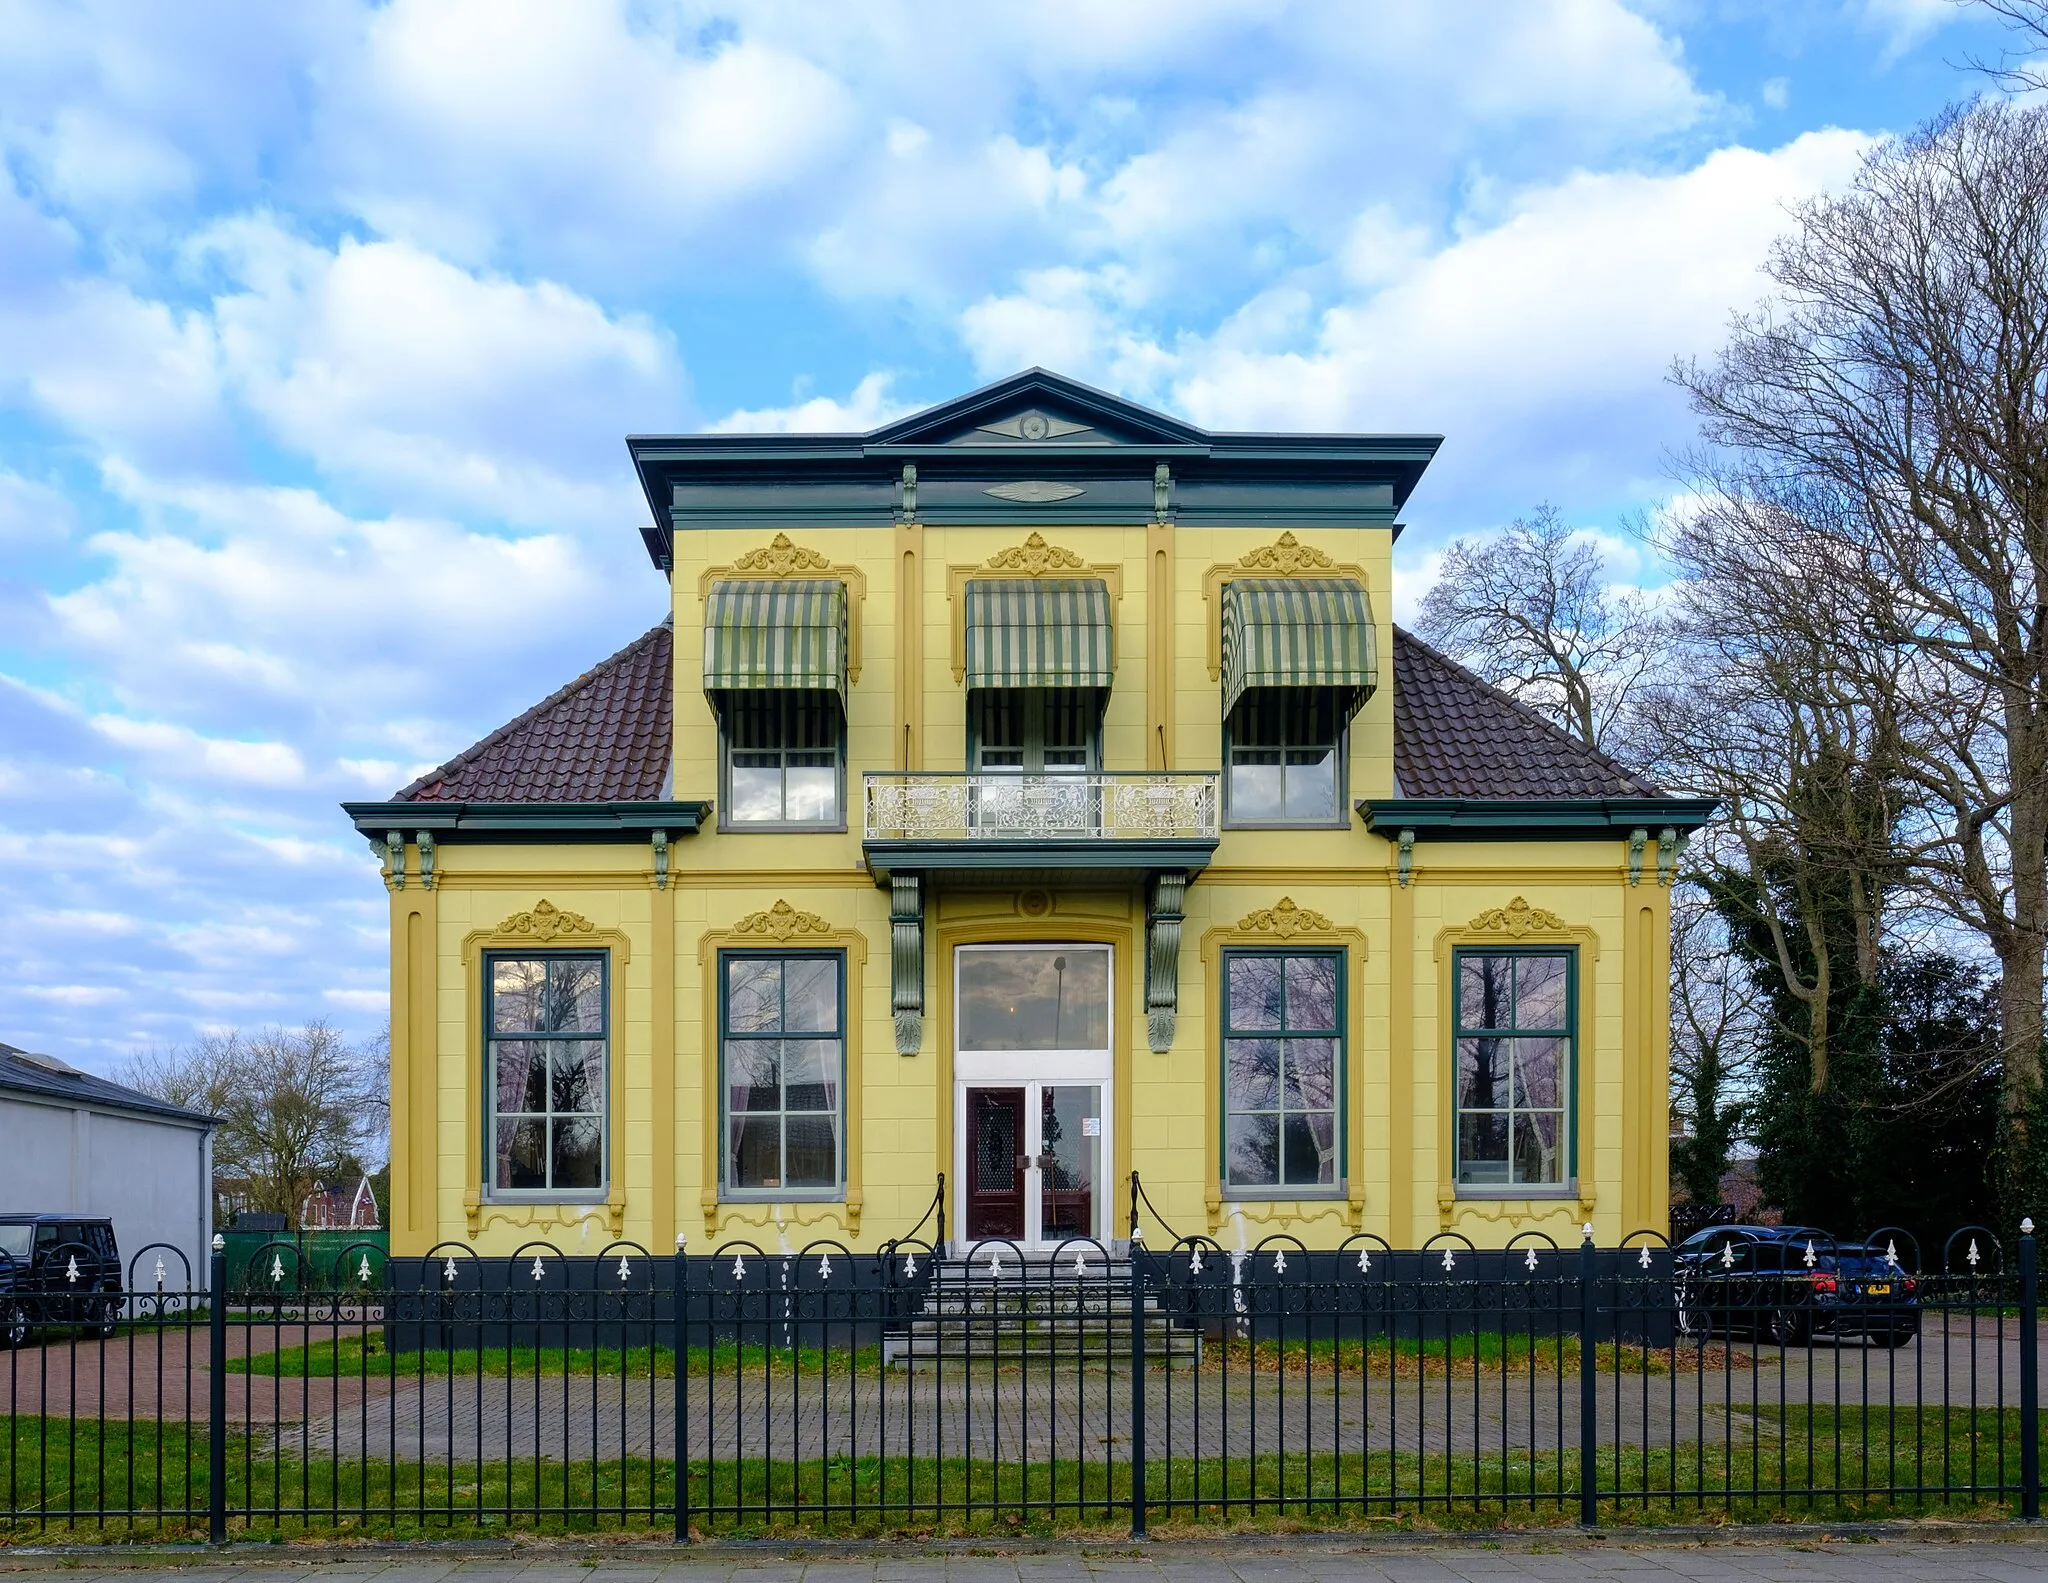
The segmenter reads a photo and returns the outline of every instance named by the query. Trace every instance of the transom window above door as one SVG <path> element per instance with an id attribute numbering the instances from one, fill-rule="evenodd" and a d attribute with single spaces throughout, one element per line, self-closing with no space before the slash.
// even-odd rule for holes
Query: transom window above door
<path id="1" fill-rule="evenodd" d="M 1100 696 L 1093 689 L 1047 688 L 1043 689 L 987 689 L 971 694 L 973 765 L 975 771 L 1032 774 L 1082 774 L 1096 767 L 1099 755 Z"/>
<path id="2" fill-rule="evenodd" d="M 1109 1045 L 1111 982 L 1109 948 L 1101 946 L 963 947 L 957 954 L 958 1048 L 964 1052 L 1035 1051 L 1104 1051 Z"/>

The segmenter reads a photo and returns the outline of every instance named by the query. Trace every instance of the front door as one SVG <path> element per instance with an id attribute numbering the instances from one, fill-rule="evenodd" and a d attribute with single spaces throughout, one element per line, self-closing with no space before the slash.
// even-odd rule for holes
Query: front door
<path id="1" fill-rule="evenodd" d="M 968 1243 L 996 1237 L 1044 1249 L 1074 1237 L 1105 1238 L 1110 1227 L 1106 1189 L 1110 1170 L 1112 953 L 1105 945 L 1036 945 L 961 947 L 955 959 L 957 1221 Z"/>
<path id="2" fill-rule="evenodd" d="M 965 1225 L 968 1239 L 1004 1238 L 1021 1241 L 1025 1236 L 1025 1180 L 1027 1169 L 1028 1137 L 1025 1087 L 970 1087 L 966 1107 L 967 1156 Z"/>

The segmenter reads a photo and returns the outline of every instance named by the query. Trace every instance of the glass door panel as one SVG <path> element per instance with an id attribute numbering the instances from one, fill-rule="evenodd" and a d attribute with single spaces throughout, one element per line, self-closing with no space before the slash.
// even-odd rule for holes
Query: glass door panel
<path id="1" fill-rule="evenodd" d="M 1043 1084 L 1039 1086 L 1040 1145 L 1036 1157 L 1039 1180 L 1039 1241 L 1054 1243 L 1066 1238 L 1096 1236 L 1096 1206 L 1103 1126 L 1100 1086 Z"/>

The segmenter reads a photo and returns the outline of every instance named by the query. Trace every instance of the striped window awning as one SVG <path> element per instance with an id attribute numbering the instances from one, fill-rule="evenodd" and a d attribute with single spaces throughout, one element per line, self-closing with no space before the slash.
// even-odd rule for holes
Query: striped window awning
<path id="1" fill-rule="evenodd" d="M 965 584 L 965 687 L 996 689 L 1070 687 L 1108 689 L 1113 682 L 1114 638 L 1108 587 L 1100 578 L 1045 579 L 973 579 Z"/>
<path id="2" fill-rule="evenodd" d="M 721 580 L 713 584 L 707 600 L 704 633 L 704 688 L 707 694 L 777 690 L 830 692 L 845 699 L 847 666 L 847 600 L 845 584 L 837 580 L 761 580 Z"/>
<path id="3" fill-rule="evenodd" d="M 1249 688 L 1332 688 L 1343 694 L 1346 719 L 1376 687 L 1376 635 L 1367 593 L 1359 583 L 1343 579 L 1317 578 L 1234 579 L 1222 586 L 1221 653 L 1226 715 Z"/>

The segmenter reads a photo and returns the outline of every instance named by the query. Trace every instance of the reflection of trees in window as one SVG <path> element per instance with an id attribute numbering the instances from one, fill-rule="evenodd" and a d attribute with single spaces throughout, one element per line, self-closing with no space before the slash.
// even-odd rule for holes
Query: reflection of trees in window
<path id="1" fill-rule="evenodd" d="M 816 1190 L 837 1188 L 841 1177 L 840 1110 L 844 1054 L 841 957 L 837 954 L 780 956 L 734 953 L 721 958 L 724 982 L 722 1048 L 727 1146 L 725 1172 L 726 1186 L 739 1190 Z"/>
<path id="2" fill-rule="evenodd" d="M 1557 1185 L 1564 1182 L 1569 1143 L 1566 1104 L 1571 1055 L 1570 952 L 1555 950 L 1525 952 L 1457 953 L 1454 1048 L 1457 1180 L 1466 1185 Z"/>
<path id="3" fill-rule="evenodd" d="M 487 1120 L 492 1150 L 491 1182 L 495 1191 L 595 1193 L 604 1187 L 606 1018 L 605 963 L 601 955 L 582 955 L 492 956 L 487 959 L 487 1064 L 492 1113 Z"/>
<path id="4" fill-rule="evenodd" d="M 1338 1108 L 1342 1052 L 1340 979 L 1344 959 L 1341 953 L 1288 954 L 1246 951 L 1226 953 L 1224 960 L 1224 1175 L 1228 1185 L 1248 1187 L 1329 1187 L 1337 1182 Z"/>

